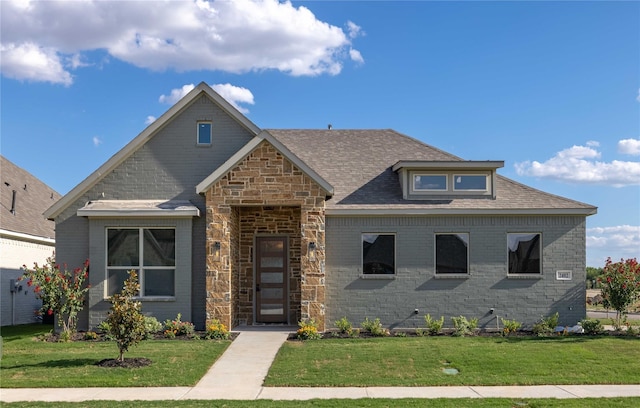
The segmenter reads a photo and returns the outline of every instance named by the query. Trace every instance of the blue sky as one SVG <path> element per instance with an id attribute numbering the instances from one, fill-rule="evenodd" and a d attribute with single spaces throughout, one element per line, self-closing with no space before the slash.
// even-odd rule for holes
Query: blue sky
<path id="1" fill-rule="evenodd" d="M 587 219 L 587 266 L 602 266 L 606 258 L 640 257 L 640 2 L 446 2 L 336 1 L 286 2 L 237 0 L 233 1 L 133 2 L 57 2 L 1 1 L 1 55 L 1 154 L 63 194 L 74 187 L 170 107 L 175 100 L 203 80 L 243 111 L 260 128 L 384 128 L 391 128 L 469 160 L 505 160 L 501 174 L 533 187 L 600 207 L 597 214 Z"/>

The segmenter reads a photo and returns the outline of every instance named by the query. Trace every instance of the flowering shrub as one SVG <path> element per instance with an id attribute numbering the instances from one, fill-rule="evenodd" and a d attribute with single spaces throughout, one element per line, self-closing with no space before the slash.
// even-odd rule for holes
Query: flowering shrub
<path id="1" fill-rule="evenodd" d="M 163 328 L 162 324 L 153 316 L 144 316 L 145 336 L 145 340 L 152 339 L 156 333 L 161 332 Z"/>
<path id="2" fill-rule="evenodd" d="M 182 314 L 178 313 L 176 319 L 172 320 L 167 319 L 164 323 L 164 330 L 165 337 L 172 338 L 179 335 L 183 335 L 189 337 L 194 337 L 195 333 L 195 329 L 193 323 L 189 322 L 185 322 L 181 321 L 181 315 Z"/>
<path id="3" fill-rule="evenodd" d="M 594 335 L 602 333 L 605 330 L 599 319 L 585 318 L 580 323 L 584 330 L 584 333 L 590 335 Z"/>
<path id="4" fill-rule="evenodd" d="M 23 265 L 24 274 L 18 280 L 26 280 L 27 286 L 32 287 L 34 292 L 42 301 L 41 314 L 58 315 L 58 325 L 62 327 L 61 339 L 70 339 L 76 331 L 77 323 L 77 315 L 84 306 L 84 297 L 90 286 L 85 284 L 89 270 L 89 260 L 85 261 L 83 268 L 78 268 L 68 272 L 66 264 L 62 269 L 55 262 L 54 257 L 48 257 L 45 265 L 40 266 L 35 262 L 32 270 Z"/>
<path id="5" fill-rule="evenodd" d="M 317 329 L 317 325 L 314 319 L 311 319 L 298 322 L 299 328 L 296 333 L 298 339 L 303 340 L 315 340 L 322 338 L 321 332 L 320 334 Z"/>
<path id="6" fill-rule="evenodd" d="M 214 319 L 208 326 L 207 324 L 206 331 L 204 337 L 207 339 L 225 340 L 229 338 L 229 331 L 225 325 L 221 323 L 218 319 Z"/>
<path id="7" fill-rule="evenodd" d="M 451 317 L 454 327 L 454 332 L 451 334 L 454 336 L 464 336 L 474 334 L 478 326 L 478 318 L 473 318 L 469 320 L 465 317 L 461 315 L 457 317 Z"/>
<path id="8" fill-rule="evenodd" d="M 335 321 L 335 324 L 339 331 L 339 333 L 344 334 L 351 336 L 353 332 L 353 330 L 352 323 L 345 317 L 343 317 Z"/>
<path id="9" fill-rule="evenodd" d="M 84 339 L 87 340 L 97 340 L 99 337 L 97 333 L 93 331 L 87 331 L 84 335 Z"/>
<path id="10" fill-rule="evenodd" d="M 508 336 L 518 331 L 522 325 L 522 323 L 515 320 L 510 320 L 502 318 L 501 319 L 503 326 L 502 336 Z"/>
<path id="11" fill-rule="evenodd" d="M 108 324 L 109 332 L 117 343 L 119 350 L 119 355 L 118 360 L 124 361 L 124 353 L 132 346 L 136 345 L 145 338 L 146 334 L 144 317 L 141 312 L 141 302 L 132 299 L 138 294 L 140 288 L 135 270 L 128 271 L 129 277 L 125 280 L 123 290 L 119 293 L 114 294 L 110 299 L 111 307 L 106 321 Z"/>
<path id="12" fill-rule="evenodd" d="M 361 324 L 362 329 L 369 332 L 372 336 L 380 336 L 380 337 L 384 336 L 389 335 L 389 331 L 383 328 L 380 319 L 376 318 L 375 320 L 370 320 L 367 316 Z"/>
<path id="13" fill-rule="evenodd" d="M 441 316 L 441 318 L 437 320 L 433 319 L 430 315 L 431 314 L 427 314 L 424 318 L 425 319 L 425 323 L 427 327 L 427 333 L 430 335 L 435 335 L 439 334 L 442 330 L 444 323 L 444 316 Z"/>
<path id="14" fill-rule="evenodd" d="M 640 265 L 635 258 L 623 260 L 613 263 L 609 257 L 606 261 L 603 274 L 597 279 L 602 288 L 603 303 L 606 308 L 612 308 L 617 311 L 614 325 L 617 329 L 621 328 L 624 316 L 626 316 L 627 308 L 633 304 L 640 296 Z"/>
<path id="15" fill-rule="evenodd" d="M 559 321 L 559 313 L 557 312 L 554 314 L 546 317 L 542 317 L 534 324 L 532 329 L 533 333 L 540 337 L 547 336 L 553 334 L 555 329 L 558 325 Z"/>

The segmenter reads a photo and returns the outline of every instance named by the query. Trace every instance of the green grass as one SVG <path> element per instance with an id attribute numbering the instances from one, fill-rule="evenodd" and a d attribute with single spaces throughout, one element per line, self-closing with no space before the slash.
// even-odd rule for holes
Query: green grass
<path id="1" fill-rule="evenodd" d="M 271 401 L 267 400 L 247 401 L 201 401 L 197 400 L 189 401 L 133 401 L 119 402 L 118 405 L 134 408 L 194 407 L 233 408 L 249 407 L 264 408 L 304 408 L 308 407 L 323 408 L 359 407 L 375 408 L 396 407 L 456 408 L 511 408 L 515 407 L 526 408 L 620 408 L 640 406 L 640 398 L 614 398 L 556 399 L 465 399 L 366 399 L 344 400 L 337 399 L 327 400 L 292 401 Z M 35 403 L 31 402 L 3 404 L 3 407 L 17 408 L 60 407 L 83 408 L 110 408 L 114 406 L 114 401 L 88 401 L 80 403 Z"/>
<path id="2" fill-rule="evenodd" d="M 34 325 L 23 326 L 2 327 L 0 334 L 3 338 L 2 359 L 0 363 L 0 388 L 13 388 L 98 387 L 179 386 L 194 386 L 231 342 L 227 341 L 219 342 L 215 341 L 149 340 L 142 342 L 125 354 L 125 358 L 136 357 L 144 357 L 153 361 L 149 367 L 132 369 L 114 368 L 103 368 L 96 365 L 100 360 L 118 357 L 118 350 L 115 342 L 87 342 L 53 343 L 34 340 L 36 336 L 47 333 L 52 326 Z"/>
<path id="3" fill-rule="evenodd" d="M 265 381 L 266 386 L 435 386 L 458 385 L 529 385 L 552 384 L 640 384 L 640 337 L 598 337 L 576 336 L 543 338 L 531 337 L 472 337 L 462 338 L 439 336 L 438 337 L 408 338 L 333 339 L 302 342 L 287 342 L 279 352 Z M 443 368 L 457 368 L 459 375 L 443 374 Z"/>

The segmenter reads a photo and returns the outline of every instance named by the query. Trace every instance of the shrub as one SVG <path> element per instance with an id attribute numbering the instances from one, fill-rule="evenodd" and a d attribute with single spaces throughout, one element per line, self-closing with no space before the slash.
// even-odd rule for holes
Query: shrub
<path id="1" fill-rule="evenodd" d="M 317 325 L 314 319 L 310 319 L 306 320 L 301 320 L 298 324 L 299 328 L 296 333 L 299 340 L 316 340 L 322 338 L 322 335 L 318 332 Z"/>
<path id="2" fill-rule="evenodd" d="M 229 338 L 229 331 L 225 325 L 221 323 L 218 319 L 214 319 L 208 326 L 207 324 L 206 331 L 204 337 L 207 339 L 225 340 Z"/>
<path id="3" fill-rule="evenodd" d="M 474 334 L 478 324 L 478 318 L 473 318 L 467 321 L 467 318 L 463 316 L 456 317 L 451 317 L 454 327 L 454 332 L 451 334 L 454 336 L 464 336 Z"/>
<path id="4" fill-rule="evenodd" d="M 352 323 L 345 317 L 335 321 L 335 324 L 339 331 L 339 333 L 345 334 L 351 336 L 353 332 L 353 330 Z"/>
<path id="5" fill-rule="evenodd" d="M 145 339 L 152 339 L 156 333 L 161 332 L 163 328 L 162 324 L 153 316 L 144 316 Z"/>
<path id="6" fill-rule="evenodd" d="M 107 322 L 109 326 L 109 332 L 113 337 L 117 343 L 119 351 L 118 361 L 124 361 L 124 353 L 132 346 L 136 345 L 144 339 L 146 333 L 144 317 L 141 312 L 141 303 L 132 299 L 139 293 L 140 287 L 138 281 L 136 270 L 132 270 L 128 272 L 129 277 L 125 280 L 123 290 L 119 293 L 114 294 L 110 299 L 111 305 L 110 311 L 107 318 Z"/>
<path id="7" fill-rule="evenodd" d="M 84 340 L 97 340 L 99 336 L 98 335 L 96 332 L 92 331 L 87 331 L 84 335 Z"/>
<path id="8" fill-rule="evenodd" d="M 605 330 L 599 319 L 586 318 L 587 319 L 582 319 L 580 323 L 585 332 L 583 333 L 591 335 L 600 334 Z"/>
<path id="9" fill-rule="evenodd" d="M 420 337 L 424 337 L 427 333 L 424 329 L 420 328 L 416 328 L 415 331 L 416 336 Z"/>
<path id="10" fill-rule="evenodd" d="M 428 314 L 424 317 L 427 328 L 427 330 L 429 335 L 435 335 L 440 334 L 444 325 L 444 316 L 441 316 L 441 318 L 437 320 L 433 319 L 430 315 L 431 314 Z"/>
<path id="11" fill-rule="evenodd" d="M 191 338 L 195 337 L 195 328 L 193 323 L 181 320 L 181 313 L 178 313 L 176 319 L 172 320 L 168 319 L 164 322 L 164 332 L 166 337 L 171 338 L 181 335 Z M 174 333 L 172 337 L 170 333 Z"/>
<path id="12" fill-rule="evenodd" d="M 558 325 L 559 319 L 559 313 L 557 312 L 554 314 L 546 317 L 542 317 L 539 321 L 535 323 L 532 330 L 535 335 L 542 336 L 547 336 L 553 334 L 555 329 Z"/>
<path id="13" fill-rule="evenodd" d="M 25 271 L 19 280 L 27 279 L 27 286 L 33 287 L 33 291 L 42 302 L 41 315 L 58 315 L 58 325 L 62 327 L 61 340 L 68 341 L 76 331 L 77 323 L 77 314 L 84 308 L 84 297 L 90 286 L 85 284 L 88 277 L 89 261 L 85 261 L 83 267 L 68 271 L 66 265 L 61 269 L 52 257 L 48 257 L 45 265 L 39 266 L 35 262 L 33 269 L 28 269 L 26 265 L 21 268 Z"/>
<path id="14" fill-rule="evenodd" d="M 623 323 L 623 317 L 626 316 L 627 308 L 635 302 L 640 296 L 640 266 L 635 258 L 613 263 L 609 257 L 606 261 L 603 274 L 598 280 L 602 287 L 603 304 L 607 308 L 612 308 L 617 311 L 614 325 L 619 331 Z"/>
<path id="15" fill-rule="evenodd" d="M 102 334 L 103 334 L 103 339 L 106 341 L 110 341 L 115 340 L 113 336 L 111 334 L 111 329 L 109 324 L 107 321 L 103 321 L 97 326 L 97 330 Z"/>
<path id="16" fill-rule="evenodd" d="M 515 320 L 510 320 L 502 318 L 501 317 L 501 321 L 503 325 L 503 329 L 502 334 L 505 336 L 507 336 L 518 331 L 521 327 L 522 323 Z"/>
<path id="17" fill-rule="evenodd" d="M 383 328 L 379 318 L 372 321 L 367 317 L 361 324 L 362 329 L 368 332 L 372 335 L 381 337 L 389 334 L 389 332 Z"/>

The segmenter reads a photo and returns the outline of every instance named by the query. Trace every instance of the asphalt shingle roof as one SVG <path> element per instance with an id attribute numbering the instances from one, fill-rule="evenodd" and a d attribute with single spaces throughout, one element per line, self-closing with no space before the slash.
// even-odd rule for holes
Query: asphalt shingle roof
<path id="1" fill-rule="evenodd" d="M 596 211 L 593 206 L 537 190 L 499 175 L 496 182 L 496 199 L 458 198 L 442 200 L 405 200 L 402 196 L 402 191 L 398 176 L 391 168 L 399 161 L 419 160 L 426 161 L 455 161 L 463 159 L 392 130 L 353 130 L 267 129 L 269 133 L 334 187 L 334 197 L 327 202 L 327 209 L 423 209 L 486 210 L 557 209 L 568 210 L 575 209 Z"/>
<path id="2" fill-rule="evenodd" d="M 2 184 L 0 186 L 0 229 L 18 233 L 22 233 L 45 238 L 55 238 L 54 222 L 47 220 L 42 213 L 62 196 L 31 174 L 13 163 L 4 157 L 0 156 L 0 176 Z M 15 214 L 11 213 L 14 189 L 16 191 Z"/>

